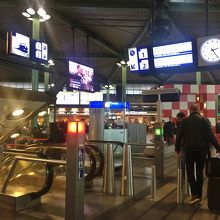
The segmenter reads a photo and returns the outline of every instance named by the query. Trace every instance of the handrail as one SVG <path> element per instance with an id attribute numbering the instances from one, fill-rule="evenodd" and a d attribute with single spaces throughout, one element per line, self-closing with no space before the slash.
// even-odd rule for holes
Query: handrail
<path id="1" fill-rule="evenodd" d="M 125 143 L 125 144 L 133 146 L 155 146 L 155 144 L 153 143 L 145 143 L 147 144 L 139 143 Z"/>
<path id="2" fill-rule="evenodd" d="M 21 156 L 15 156 L 12 166 L 9 172 L 5 182 L 2 189 L 2 192 L 5 193 L 7 187 L 10 180 L 13 175 L 13 173 L 17 164 L 18 161 L 21 160 L 25 161 L 40 162 L 49 164 L 53 164 L 66 165 L 66 161 L 62 160 L 55 160 L 47 159 L 27 157 Z"/>
<path id="3" fill-rule="evenodd" d="M 62 165 L 66 165 L 66 161 L 64 160 L 47 159 L 36 158 L 26 157 L 20 156 L 16 156 L 15 159 L 20 160 L 27 161 L 31 161 L 42 162 L 52 164 Z"/>
<path id="4" fill-rule="evenodd" d="M 115 144 L 119 145 L 123 147 L 123 144 L 125 144 L 119 141 L 113 141 L 99 140 L 86 140 L 85 144 L 90 143 L 104 143 Z"/>

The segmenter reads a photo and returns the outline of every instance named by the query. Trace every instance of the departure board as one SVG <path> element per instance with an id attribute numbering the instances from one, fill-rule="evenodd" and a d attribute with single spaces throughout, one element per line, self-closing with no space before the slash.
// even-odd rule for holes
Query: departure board
<path id="1" fill-rule="evenodd" d="M 155 69 L 165 68 L 176 67 L 180 67 L 180 68 L 184 67 L 188 67 L 194 64 L 193 53 L 193 48 L 192 41 L 186 41 L 188 42 L 184 42 L 173 44 L 171 44 L 159 46 L 154 46 L 153 49 L 153 57 L 154 65 Z"/>

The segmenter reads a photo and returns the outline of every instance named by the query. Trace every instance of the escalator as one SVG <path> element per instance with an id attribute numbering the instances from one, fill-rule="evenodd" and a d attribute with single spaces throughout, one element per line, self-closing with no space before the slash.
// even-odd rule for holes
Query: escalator
<path id="1" fill-rule="evenodd" d="M 48 95 L 37 92 L 21 90 L 17 89 L 5 88 L 0 87 L 0 102 L 2 102 L 0 122 L 0 185 L 2 193 L 0 195 L 0 206 L 6 208 L 17 210 L 19 210 L 38 204 L 40 204 L 41 196 L 47 193 L 52 187 L 54 180 L 60 177 L 65 178 L 66 162 L 66 148 L 65 144 L 57 144 L 43 143 L 46 137 L 37 138 L 33 138 L 33 135 L 25 127 L 31 127 L 32 121 L 31 121 L 41 110 L 45 110 L 48 106 L 49 103 L 53 103 L 53 98 L 49 97 Z M 97 177 L 102 176 L 104 161 L 104 157 L 102 152 L 99 147 L 92 143 L 85 143 L 85 181 L 89 181 Z M 26 129 L 22 139 L 14 139 L 11 137 L 15 134 L 22 134 L 24 128 Z M 23 112 L 20 116 L 12 114 L 19 109 L 17 108 L 23 108 Z M 30 144 L 29 140 L 33 140 Z"/>

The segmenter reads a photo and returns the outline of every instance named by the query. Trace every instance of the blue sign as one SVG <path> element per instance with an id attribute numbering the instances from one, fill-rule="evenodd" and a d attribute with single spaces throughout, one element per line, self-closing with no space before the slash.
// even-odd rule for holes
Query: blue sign
<path id="1" fill-rule="evenodd" d="M 119 110 L 126 109 L 130 109 L 130 103 L 126 102 L 111 102 L 95 101 L 91 101 L 89 105 L 89 108 L 105 108 Z"/>
<path id="2" fill-rule="evenodd" d="M 154 46 L 153 49 L 154 62 L 154 66 L 156 69 L 160 68 L 179 67 L 183 66 L 182 67 L 193 64 L 194 63 L 193 56 L 193 50 L 192 41 L 189 41 L 185 42 L 177 43 L 173 44 L 169 44 L 160 46 Z"/>
<path id="3" fill-rule="evenodd" d="M 102 101 L 90 101 L 89 106 L 89 108 L 93 109 L 94 108 L 99 109 L 104 108 L 104 102 Z"/>
<path id="4" fill-rule="evenodd" d="M 35 61 L 43 63 L 47 63 L 48 59 L 48 45 L 46 43 L 35 40 L 31 40 L 31 59 Z"/>
<path id="5" fill-rule="evenodd" d="M 31 57 L 30 56 L 30 38 L 24 35 L 20 34 L 16 32 L 10 32 L 8 35 L 8 48 L 9 48 L 8 52 L 12 54 L 13 54 L 27 58 Z"/>
<path id="6" fill-rule="evenodd" d="M 148 49 L 147 47 L 145 48 L 130 48 L 128 49 L 129 61 L 130 67 L 130 71 L 144 71 L 149 70 L 149 60 Z"/>
<path id="7" fill-rule="evenodd" d="M 130 108 L 130 104 L 127 102 L 106 102 L 105 104 L 105 108 L 112 109 L 122 110 L 123 109 L 129 109 Z"/>

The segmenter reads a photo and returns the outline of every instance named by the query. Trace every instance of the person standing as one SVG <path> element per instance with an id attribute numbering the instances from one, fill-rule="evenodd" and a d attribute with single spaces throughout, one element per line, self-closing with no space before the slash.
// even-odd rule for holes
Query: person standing
<path id="1" fill-rule="evenodd" d="M 168 146 L 172 145 L 173 140 L 176 129 L 175 122 L 174 124 L 173 119 L 171 115 L 169 118 L 169 121 L 165 123 L 164 128 L 164 132 L 165 138 L 167 142 Z"/>
<path id="2" fill-rule="evenodd" d="M 185 154 L 184 150 L 183 145 L 181 145 L 180 150 L 180 167 L 182 170 L 182 175 L 184 178 L 185 174 Z M 178 114 L 177 112 L 176 119 L 176 125 L 177 131 L 181 122 L 185 117 L 185 114 L 183 112 L 179 112 Z"/>
<path id="3" fill-rule="evenodd" d="M 217 151 L 219 151 L 220 147 L 218 142 L 211 128 L 210 124 L 207 119 L 203 118 L 200 113 L 197 105 L 193 104 L 190 108 L 190 115 L 182 120 L 178 127 L 176 138 L 175 149 L 178 155 L 180 155 L 181 146 L 183 146 L 185 154 L 186 166 L 187 175 L 189 183 L 191 190 L 192 196 L 189 204 L 193 204 L 202 202 L 203 175 L 203 171 L 207 155 L 210 150 L 210 144 L 213 144 Z M 196 168 L 196 171 L 194 171 L 194 163 Z"/>

